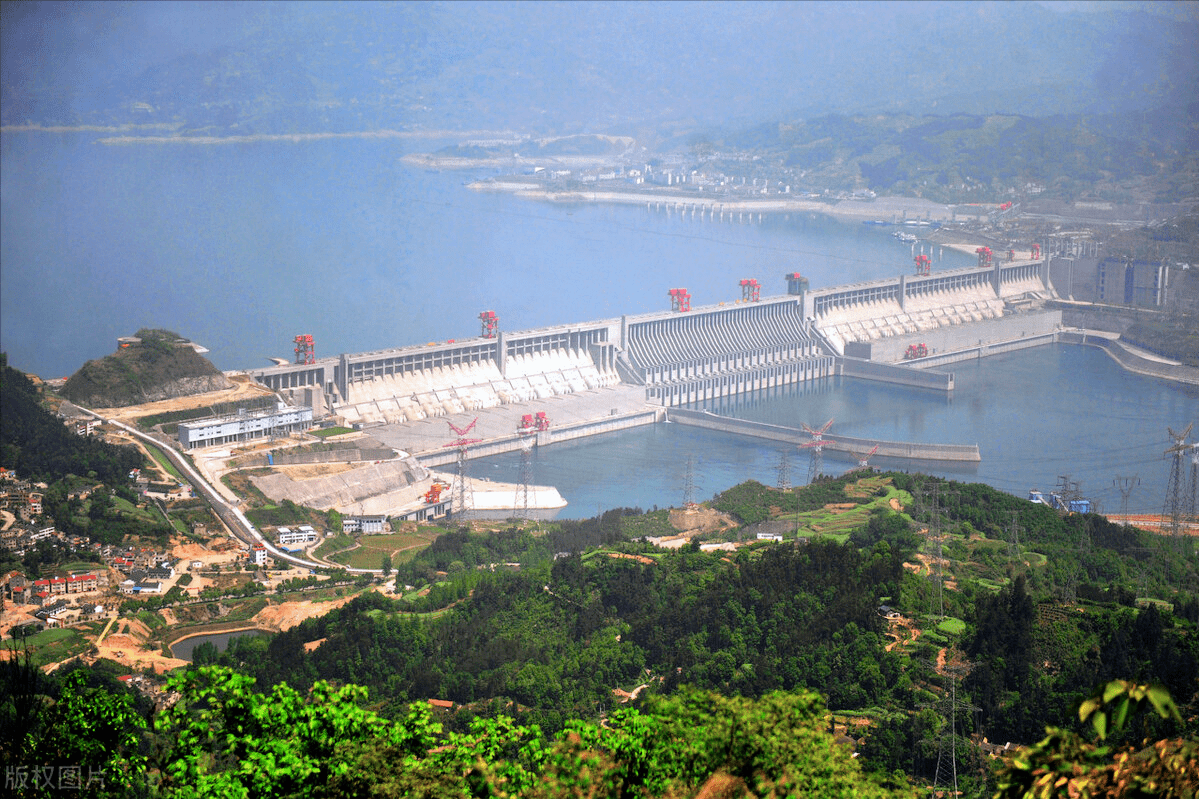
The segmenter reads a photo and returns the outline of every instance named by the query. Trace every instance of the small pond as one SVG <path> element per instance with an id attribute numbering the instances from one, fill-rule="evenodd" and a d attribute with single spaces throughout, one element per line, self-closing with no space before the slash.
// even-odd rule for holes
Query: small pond
<path id="1" fill-rule="evenodd" d="M 270 634 L 261 630 L 250 629 L 238 631 L 223 632 L 201 635 L 181 639 L 170 645 L 170 649 L 174 657 L 191 661 L 196 647 L 206 642 L 214 644 L 219 651 L 223 652 L 227 648 L 229 641 L 233 638 L 245 636 L 266 636 Z"/>

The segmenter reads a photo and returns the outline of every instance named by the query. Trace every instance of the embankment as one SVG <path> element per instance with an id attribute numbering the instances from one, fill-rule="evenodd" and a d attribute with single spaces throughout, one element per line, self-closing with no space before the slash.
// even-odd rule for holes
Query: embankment
<path id="1" fill-rule="evenodd" d="M 1057 339 L 1063 343 L 1098 347 L 1103 350 L 1125 370 L 1150 377 L 1192 385 L 1199 385 L 1199 369 L 1175 363 L 1170 363 L 1145 357 L 1130 349 L 1117 339 L 1096 331 L 1079 330 L 1073 331 L 1068 330 L 1060 332 Z"/>

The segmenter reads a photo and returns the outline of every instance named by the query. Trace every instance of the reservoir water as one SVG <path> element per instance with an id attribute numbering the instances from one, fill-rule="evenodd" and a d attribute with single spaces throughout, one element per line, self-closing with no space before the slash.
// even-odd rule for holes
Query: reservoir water
<path id="1" fill-rule="evenodd" d="M 688 287 L 696 305 L 738 299 L 741 278 L 757 277 L 766 296 L 784 293 L 783 273 L 799 270 L 818 288 L 908 272 L 912 251 L 880 228 L 810 215 L 766 216 L 762 221 L 721 223 L 638 206 L 550 205 L 465 189 L 463 182 L 487 173 L 428 173 L 402 164 L 404 150 L 434 150 L 441 141 L 352 139 L 214 144 L 105 144 L 103 134 L 4 131 L 0 136 L 0 346 L 13 366 L 48 377 L 63 376 L 114 349 L 116 338 L 146 326 L 170 328 L 208 347 L 210 360 L 226 371 L 265 365 L 267 356 L 290 357 L 294 334 L 312 333 L 318 357 L 477 335 L 479 310 L 496 310 L 503 329 L 516 330 L 666 309 L 668 288 Z M 976 469 L 952 475 L 1024 495 L 1031 486 L 1049 490 L 1065 474 L 1114 512 L 1122 502 L 1111 481 L 1136 474 L 1142 483 L 1128 498 L 1131 511 L 1160 512 L 1169 472 L 1166 426 L 1178 429 L 1199 418 L 1196 392 L 1123 372 L 1098 351 L 1057 345 L 955 366 L 958 386 L 952 397 L 853 380 L 829 381 L 794 394 L 748 397 L 712 410 L 786 424 L 835 422 L 835 432 L 886 439 L 979 444 L 983 459 Z M 774 485 L 781 451 L 762 442 L 659 425 L 537 451 L 535 480 L 556 485 L 570 504 L 561 515 L 580 517 L 610 506 L 675 506 L 682 501 L 686 458 L 692 456 L 695 497 L 700 500 L 749 477 Z M 517 458 L 500 456 L 473 464 L 479 475 L 516 481 Z M 935 250 L 933 269 L 969 265 L 969 256 Z M 805 482 L 808 462 L 791 451 L 791 483 Z M 826 452 L 826 473 L 853 465 Z M 876 463 L 939 473 L 932 465 Z"/>

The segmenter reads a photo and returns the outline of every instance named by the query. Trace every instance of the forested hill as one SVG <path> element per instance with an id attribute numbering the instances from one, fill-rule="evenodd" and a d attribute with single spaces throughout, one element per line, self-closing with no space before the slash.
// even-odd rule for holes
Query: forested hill
<path id="1" fill-rule="evenodd" d="M 48 482 L 60 481 L 69 475 L 85 477 L 112 485 L 128 483 L 128 471 L 141 465 L 142 457 L 134 448 L 112 445 L 93 437 L 79 436 L 40 404 L 37 389 L 27 376 L 8 366 L 6 356 L 0 352 L 0 465 L 13 471 L 22 478 Z"/>
<path id="2" fill-rule="evenodd" d="M 228 388 L 233 386 L 218 369 L 196 351 L 189 341 L 170 331 L 141 329 L 132 340 L 119 347 L 115 353 L 101 359 L 89 361 L 68 379 L 61 393 L 73 402 L 90 407 L 119 407 Z"/>
<path id="3" fill-rule="evenodd" d="M 954 777 L 963 796 L 1020 796 L 1035 781 L 1093 788 L 1091 795 L 1194 796 L 1199 772 L 1199 604 L 1193 551 L 1092 515 L 1065 516 L 989 488 L 903 474 L 862 471 L 787 492 L 747 482 L 711 502 L 742 521 L 761 520 L 787 529 L 783 542 L 751 540 L 743 527 L 721 534 L 741 547 L 706 551 L 699 540 L 674 552 L 644 541 L 670 524 L 668 511 L 614 510 L 592 520 L 554 522 L 541 529 L 449 530 L 397 569 L 402 598 L 368 590 L 341 608 L 270 638 L 237 637 L 226 654 L 198 646 L 195 665 L 170 677 L 172 703 L 147 724 L 113 688 L 90 688 L 80 674 L 47 677 L 21 658 L 0 662 L 0 739 L 7 762 L 89 764 L 106 770 L 114 796 L 430 797 L 703 796 L 907 797 Z M 1030 745 L 1002 761 L 987 740 Z M 1015 521 L 1020 543 L 1006 537 Z"/>
<path id="4" fill-rule="evenodd" d="M 957 484 L 900 474 L 867 476 L 860 473 L 787 493 L 752 483 L 730 490 L 712 503 L 742 518 L 802 519 L 806 542 L 756 543 L 729 551 L 664 551 L 638 541 L 664 512 L 618 511 L 583 523 L 559 522 L 544 536 L 514 528 L 497 534 L 449 533 L 397 570 L 399 581 L 419 588 L 400 600 L 368 592 L 342 608 L 266 640 L 242 638 L 225 654 L 198 652 L 197 662 L 220 662 L 254 675 L 262 688 L 282 682 L 304 690 L 320 679 L 365 685 L 387 714 L 416 699 L 444 699 L 463 707 L 452 726 L 505 709 L 550 731 L 615 710 L 626 696 L 671 695 L 685 685 L 749 698 L 811 690 L 824 696 L 840 727 L 851 733 L 868 769 L 932 779 L 947 716 L 936 708 L 953 693 L 959 705 L 960 771 L 980 787 L 989 779 L 980 738 L 1033 743 L 1048 723 L 1078 725 L 1073 709 L 1081 690 L 1113 678 L 1164 683 L 1194 719 L 1199 658 L 1195 564 L 1163 539 L 1092 516 L 1065 516 L 984 486 Z M 940 567 L 928 529 L 933 518 L 944 533 Z M 854 513 L 863 514 L 847 533 L 829 526 Z M 1007 543 L 1013 514 L 1020 528 L 1018 546 Z M 882 604 L 900 615 L 884 619 Z"/>
<path id="5" fill-rule="evenodd" d="M 1032 187 L 1044 197 L 1071 199 L 1095 191 L 1118 203 L 1180 203 L 1194 197 L 1198 175 L 1194 155 L 1199 102 L 1192 101 L 1143 111 L 1098 114 L 1060 113 L 1048 117 L 1013 114 L 919 115 L 915 114 L 827 115 L 802 119 L 786 118 L 717 136 L 693 138 L 693 153 L 719 161 L 719 153 L 753 152 L 759 171 L 771 166 L 802 174 L 802 186 L 866 187 L 878 193 L 923 197 L 940 202 L 1000 201 Z"/>

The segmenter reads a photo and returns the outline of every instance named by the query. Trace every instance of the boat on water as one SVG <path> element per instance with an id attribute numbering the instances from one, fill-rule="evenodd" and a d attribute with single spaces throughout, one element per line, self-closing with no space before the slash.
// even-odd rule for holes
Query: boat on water
<path id="1" fill-rule="evenodd" d="M 918 237 L 914 234 L 908 233 L 901 231 L 897 231 L 892 234 L 898 241 L 905 243 L 914 243 L 918 241 Z"/>
<path id="2" fill-rule="evenodd" d="M 890 225 L 891 223 L 885 220 L 864 220 L 863 224 L 869 225 L 886 226 Z"/>

